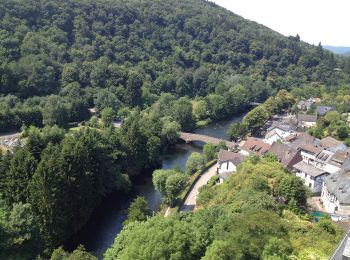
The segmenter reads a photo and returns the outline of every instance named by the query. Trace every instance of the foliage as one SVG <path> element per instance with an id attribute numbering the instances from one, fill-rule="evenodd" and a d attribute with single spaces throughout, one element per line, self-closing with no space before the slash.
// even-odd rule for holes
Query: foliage
<path id="1" fill-rule="evenodd" d="M 85 248 L 81 245 L 71 253 L 65 252 L 62 247 L 60 247 L 54 250 L 51 256 L 50 260 L 97 260 L 97 258 L 85 250 Z"/>
<path id="2" fill-rule="evenodd" d="M 138 197 L 134 199 L 132 203 L 130 205 L 128 210 L 127 219 L 124 223 L 124 225 L 128 225 L 126 224 L 136 221 L 145 221 L 150 215 L 151 217 L 151 211 L 149 207 L 148 203 L 144 197 L 140 196 L 138 196 Z"/>
<path id="3" fill-rule="evenodd" d="M 233 141 L 237 141 L 237 140 L 242 138 L 247 134 L 247 130 L 245 125 L 239 122 L 231 124 L 227 132 L 228 136 L 228 139 Z"/>
<path id="4" fill-rule="evenodd" d="M 177 172 L 174 170 L 155 170 L 153 174 L 152 180 L 155 187 L 163 196 L 166 202 L 170 204 L 171 205 L 180 194 L 183 189 L 185 186 L 187 177 L 183 173 Z"/>
<path id="5" fill-rule="evenodd" d="M 16 2 L 6 0 L 1 2 L 0 25 L 0 72 L 2 76 L 0 80 L 0 131 L 19 129 L 23 124 L 36 126 L 57 124 L 64 127 L 67 123 L 82 121 L 88 118 L 87 108 L 95 106 L 98 116 L 104 108 L 110 107 L 117 113 L 126 107 L 148 107 L 158 100 L 163 93 L 171 93 L 178 98 L 186 96 L 199 98 L 193 104 L 196 119 L 220 119 L 243 110 L 247 102 L 264 100 L 281 89 L 295 89 L 296 94 L 304 96 L 312 94 L 318 96 L 326 91 L 337 92 L 337 106 L 344 112 L 349 108 L 349 95 L 343 88 L 349 80 L 349 59 L 336 56 L 318 46 L 311 46 L 301 41 L 299 36 L 285 37 L 255 23 L 242 18 L 209 2 L 200 0 L 179 2 L 155 0 L 150 3 L 146 1 L 99 0 L 95 2 L 70 0 L 61 2 L 46 0 L 39 6 L 34 0 Z M 194 126 L 189 112 L 184 118 L 175 112 L 176 119 L 184 130 L 190 130 Z M 290 99 L 286 98 L 281 107 L 288 108 Z"/>
<path id="6" fill-rule="evenodd" d="M 202 154 L 195 152 L 191 154 L 186 163 L 186 173 L 191 175 L 192 174 L 203 169 L 205 165 L 205 156 L 202 155 Z"/>

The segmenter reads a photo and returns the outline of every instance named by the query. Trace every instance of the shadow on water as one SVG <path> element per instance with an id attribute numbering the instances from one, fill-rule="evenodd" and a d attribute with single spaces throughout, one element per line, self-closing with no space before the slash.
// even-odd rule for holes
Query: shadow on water
<path id="1" fill-rule="evenodd" d="M 134 198 L 139 195 L 144 196 L 148 202 L 151 209 L 156 212 L 161 204 L 161 194 L 155 190 L 152 181 L 150 172 L 145 172 L 136 180 L 134 180 L 134 186 L 130 193 L 126 194 L 115 192 L 106 197 L 93 213 L 89 220 L 79 232 L 71 237 L 65 244 L 64 247 L 67 250 L 72 251 L 80 244 L 84 245 L 87 250 L 91 252 L 101 260 L 104 253 L 113 243 L 115 238 L 122 228 L 122 224 L 126 218 L 127 209 Z M 182 143 L 175 146 L 162 155 L 162 169 L 169 169 L 178 168 L 185 172 L 186 161 L 193 152 L 202 152 L 203 143 L 194 141 L 191 145 Z M 195 133 L 202 134 L 222 139 L 226 139 L 229 125 L 235 122 L 241 122 L 243 115 L 222 121 L 205 126 L 195 130 Z"/>

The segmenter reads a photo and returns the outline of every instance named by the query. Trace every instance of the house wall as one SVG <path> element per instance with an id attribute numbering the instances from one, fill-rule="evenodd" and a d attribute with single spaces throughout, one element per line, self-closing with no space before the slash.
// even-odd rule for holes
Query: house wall
<path id="1" fill-rule="evenodd" d="M 289 131 L 284 131 L 276 127 L 276 128 L 270 131 L 275 131 L 276 133 L 268 138 L 265 138 L 264 142 L 265 142 L 271 145 L 272 144 L 277 141 L 285 138 L 291 135 L 293 133 Z"/>
<path id="2" fill-rule="evenodd" d="M 300 124 L 301 127 L 305 127 L 308 128 L 316 125 L 316 122 L 309 122 L 301 121 Z"/>
<path id="3" fill-rule="evenodd" d="M 316 159 L 315 155 L 310 154 L 304 151 L 301 151 L 301 155 L 303 159 L 304 162 L 308 164 L 314 165 L 315 159 Z"/>
<path id="4" fill-rule="evenodd" d="M 330 213 L 334 213 L 337 206 L 338 208 L 339 204 L 339 203 L 335 197 L 336 196 L 331 195 L 328 191 L 326 186 L 324 182 L 321 195 L 321 200 L 326 211 Z"/>
<path id="5" fill-rule="evenodd" d="M 264 142 L 269 144 L 272 145 L 273 143 L 279 141 L 277 140 L 281 140 L 280 136 L 279 136 L 276 134 L 273 135 L 268 138 L 266 138 L 265 137 Z"/>
<path id="6" fill-rule="evenodd" d="M 341 168 L 333 165 L 327 164 L 326 165 L 324 169 L 326 172 L 331 174 L 334 173 L 338 172 Z"/>
<path id="7" fill-rule="evenodd" d="M 329 192 L 325 183 L 323 185 L 321 196 L 321 200 L 326 211 L 330 213 L 336 213 L 341 214 L 341 211 L 347 211 L 347 213 L 350 209 L 350 205 L 346 205 L 342 204 L 338 201 L 337 197 L 330 193 Z"/>
<path id="8" fill-rule="evenodd" d="M 249 156 L 250 154 L 248 151 L 241 149 L 240 152 L 242 155 Z"/>
<path id="9" fill-rule="evenodd" d="M 228 172 L 232 172 L 236 171 L 237 167 L 231 162 L 230 161 L 228 162 L 223 162 L 218 164 L 218 171 L 216 172 L 220 173 L 218 174 Z"/>
<path id="10" fill-rule="evenodd" d="M 324 180 L 326 176 L 325 174 L 314 178 L 311 176 L 301 171 L 297 171 L 296 174 L 297 177 L 301 178 L 304 183 L 304 185 L 310 188 L 313 193 L 317 193 L 322 191 L 322 188 Z"/>

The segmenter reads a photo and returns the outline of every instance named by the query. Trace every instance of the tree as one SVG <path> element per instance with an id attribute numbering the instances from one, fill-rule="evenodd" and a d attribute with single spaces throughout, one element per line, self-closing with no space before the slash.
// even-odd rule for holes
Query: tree
<path id="1" fill-rule="evenodd" d="M 245 125 L 241 123 L 238 122 L 236 123 L 231 124 L 229 128 L 227 133 L 229 137 L 229 140 L 235 141 L 235 142 L 239 139 L 243 138 L 247 133 L 247 130 Z"/>
<path id="2" fill-rule="evenodd" d="M 171 206 L 177 197 L 181 192 L 182 191 L 186 184 L 186 176 L 182 173 L 176 172 L 176 173 L 169 176 L 168 177 L 165 184 L 166 190 L 166 197 L 167 199 L 170 203 Z"/>
<path id="3" fill-rule="evenodd" d="M 28 186 L 37 165 L 37 163 L 35 159 L 27 149 L 19 149 L 14 155 L 11 162 L 7 175 L 6 180 L 6 188 L 2 192 L 6 201 L 10 205 L 15 202 L 17 203 L 21 202 L 26 203 L 28 199 L 29 191 Z"/>
<path id="4" fill-rule="evenodd" d="M 168 117 L 163 117 L 162 120 L 163 125 L 161 133 L 162 141 L 163 144 L 169 143 L 167 144 L 174 144 L 177 140 L 179 136 L 179 133 L 181 129 L 181 127 L 179 123 L 175 121 L 170 121 L 172 120 Z"/>
<path id="5" fill-rule="evenodd" d="M 97 257 L 94 256 L 85 250 L 84 246 L 80 245 L 79 245 L 77 249 L 76 249 L 71 253 L 65 252 L 62 247 L 60 247 L 54 250 L 51 256 L 50 260 L 97 260 Z"/>
<path id="6" fill-rule="evenodd" d="M 181 126 L 182 131 L 189 131 L 193 129 L 195 125 L 194 116 L 193 118 L 192 109 L 192 105 L 190 100 L 186 97 L 182 97 L 180 98 L 174 102 L 171 108 L 171 114 L 174 120 L 178 122 Z"/>
<path id="7" fill-rule="evenodd" d="M 331 111 L 327 113 L 324 118 L 326 122 L 330 123 L 328 124 L 335 123 L 341 120 L 341 114 L 339 112 L 335 111 Z"/>
<path id="8" fill-rule="evenodd" d="M 180 193 L 184 187 L 186 183 L 186 176 L 182 173 L 177 172 L 174 170 L 157 170 L 153 172 L 152 180 L 153 184 L 158 191 L 162 194 L 166 202 L 172 204 Z"/>
<path id="9" fill-rule="evenodd" d="M 208 116 L 208 109 L 207 104 L 204 100 L 200 100 L 196 102 L 195 101 L 193 108 L 193 112 L 197 119 L 198 118 L 200 120 L 206 119 Z"/>
<path id="10" fill-rule="evenodd" d="M 66 127 L 68 123 L 68 118 L 67 116 L 68 112 L 67 108 L 60 97 L 54 95 L 50 95 L 52 96 L 49 96 L 46 102 L 42 112 L 43 116 L 43 124 L 46 125 L 52 126 L 56 124 L 57 125 L 62 127 Z"/>
<path id="11" fill-rule="evenodd" d="M 125 96 L 125 100 L 127 104 L 131 107 L 141 106 L 142 104 L 142 92 L 141 88 L 143 84 L 143 80 L 141 75 L 138 72 L 132 71 L 129 73 L 129 77 L 126 84 L 127 86 Z"/>
<path id="12" fill-rule="evenodd" d="M 345 125 L 340 125 L 342 126 L 339 126 L 337 130 L 337 134 L 338 138 L 342 140 L 346 139 L 349 135 L 350 131 L 350 128 L 349 127 Z"/>
<path id="13" fill-rule="evenodd" d="M 165 170 L 156 170 L 153 172 L 152 179 L 153 185 L 155 186 L 156 190 L 163 194 L 163 195 L 166 194 L 166 181 L 168 177 L 168 175 L 176 173 L 174 172 L 173 172 Z"/>
<path id="14" fill-rule="evenodd" d="M 111 108 L 104 108 L 101 112 L 101 118 L 103 123 L 105 127 L 107 127 L 111 126 L 111 125 L 115 119 L 116 115 L 115 111 Z"/>
<path id="15" fill-rule="evenodd" d="M 206 240 L 202 239 L 202 234 L 197 235 L 196 228 L 192 224 L 185 221 L 181 221 L 174 217 L 165 218 L 160 216 L 151 218 L 149 221 L 143 222 L 135 222 L 126 226 L 118 236 L 115 242 L 106 252 L 103 258 L 107 260 L 118 259 L 200 259 L 203 253 L 207 244 Z"/>
<path id="16" fill-rule="evenodd" d="M 216 157 L 218 150 L 216 146 L 210 143 L 203 145 L 203 153 L 206 160 L 207 161 L 213 160 Z"/>
<path id="17" fill-rule="evenodd" d="M 33 213 L 30 204 L 14 203 L 5 223 L 5 229 L 8 235 L 7 242 L 7 250 L 4 252 L 7 259 L 33 259 L 36 255 L 41 246 L 39 234 L 39 229 L 36 217 Z"/>
<path id="18" fill-rule="evenodd" d="M 144 197 L 140 196 L 137 196 L 130 205 L 128 210 L 127 219 L 124 223 L 124 225 L 128 225 L 126 224 L 136 221 L 143 221 L 147 220 L 147 218 L 151 216 L 151 211 L 149 207 L 148 203 Z"/>
<path id="19" fill-rule="evenodd" d="M 261 130 L 264 125 L 266 121 L 270 116 L 269 112 L 262 106 L 259 106 L 247 113 L 243 120 L 243 124 L 244 126 L 249 132 L 254 133 L 261 131 Z"/>
<path id="20" fill-rule="evenodd" d="M 299 207 L 304 206 L 306 202 L 307 197 L 307 193 L 302 181 L 297 177 L 295 176 L 286 176 L 280 180 L 277 184 L 277 186 L 275 190 L 275 193 L 286 198 L 287 200 L 291 200 L 294 199 Z"/>
<path id="21" fill-rule="evenodd" d="M 290 245 L 285 241 L 281 239 L 273 237 L 268 242 L 264 247 L 264 251 L 263 251 L 262 255 L 264 259 L 278 259 L 285 260 L 290 259 L 289 255 L 292 253 L 292 249 Z"/>
<path id="22" fill-rule="evenodd" d="M 186 163 L 186 172 L 187 174 L 191 174 L 195 173 L 195 172 L 203 169 L 205 165 L 205 159 L 203 155 L 199 153 L 195 152 L 191 154 Z"/>

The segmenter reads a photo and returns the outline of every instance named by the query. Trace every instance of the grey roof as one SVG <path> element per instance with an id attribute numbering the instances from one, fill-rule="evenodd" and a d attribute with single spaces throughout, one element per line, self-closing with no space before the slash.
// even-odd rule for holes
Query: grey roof
<path id="1" fill-rule="evenodd" d="M 334 154 L 328 163 L 335 166 L 340 167 L 341 167 L 348 157 L 350 157 L 350 151 L 338 151 L 334 153 Z"/>
<path id="2" fill-rule="evenodd" d="M 329 136 L 324 138 L 319 142 L 321 142 L 321 146 L 327 149 L 341 145 L 344 145 L 346 147 L 343 142 L 339 141 L 332 137 Z"/>
<path id="3" fill-rule="evenodd" d="M 317 177 L 321 175 L 322 175 L 327 173 L 317 168 L 302 161 L 292 166 L 296 169 L 309 175 L 313 177 Z"/>
<path id="4" fill-rule="evenodd" d="M 323 150 L 317 154 L 316 157 L 316 161 L 323 163 L 328 163 L 328 162 L 332 157 L 334 153 L 326 150 Z"/>
<path id="5" fill-rule="evenodd" d="M 302 144 L 307 143 L 318 146 L 320 143 L 319 139 L 317 139 L 313 137 L 307 133 L 303 133 L 297 136 L 296 136 L 295 140 L 291 142 L 288 146 L 293 148 L 295 149 L 299 149 Z"/>
<path id="6" fill-rule="evenodd" d="M 267 131 L 270 131 L 276 128 L 278 128 L 283 131 L 288 132 L 295 130 L 295 126 L 292 125 L 285 122 L 279 121 L 273 121 L 271 127 L 268 128 Z"/>
<path id="7" fill-rule="evenodd" d="M 322 116 L 326 114 L 330 111 L 334 109 L 333 107 L 327 106 L 317 106 L 316 111 L 316 113 Z"/>
<path id="8" fill-rule="evenodd" d="M 275 154 L 281 163 L 287 167 L 291 167 L 291 165 L 297 163 L 303 159 L 299 153 L 299 151 L 287 146 L 286 144 L 280 144 L 276 142 L 274 142 L 271 146 L 269 152 Z"/>
<path id="9" fill-rule="evenodd" d="M 344 162 L 342 169 L 339 172 L 332 174 L 325 179 L 326 186 L 328 191 L 336 197 L 340 203 L 345 204 L 350 204 L 350 158 L 346 158 L 348 159 Z"/>
<path id="10" fill-rule="evenodd" d="M 317 120 L 317 115 L 300 114 L 299 114 L 298 114 L 297 118 L 300 123 L 300 121 L 307 122 L 316 122 Z"/>
<path id="11" fill-rule="evenodd" d="M 309 153 L 314 154 L 316 155 L 322 151 L 323 151 L 323 148 L 320 147 L 316 145 L 309 143 L 303 143 L 300 145 L 300 149 Z"/>

